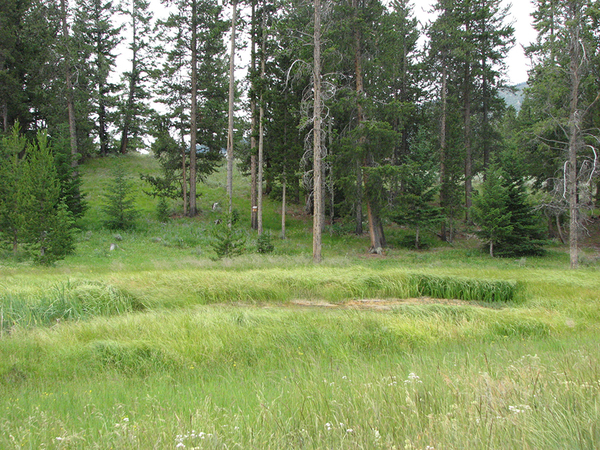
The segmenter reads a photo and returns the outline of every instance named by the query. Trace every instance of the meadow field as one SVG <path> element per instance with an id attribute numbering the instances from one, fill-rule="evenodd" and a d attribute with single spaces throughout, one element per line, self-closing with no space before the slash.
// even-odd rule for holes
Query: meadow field
<path id="1" fill-rule="evenodd" d="M 197 219 L 175 217 L 166 224 L 154 220 L 154 200 L 144 195 L 142 183 L 135 181 L 141 217 L 135 230 L 115 233 L 99 226 L 101 193 L 111 166 L 125 163 L 132 173 L 152 170 L 153 161 L 140 155 L 92 161 L 83 167 L 90 208 L 80 224 L 76 253 L 48 268 L 1 256 L 0 267 L 0 449 L 434 449 L 600 449 L 600 264 L 596 250 L 585 250 L 581 270 L 568 270 L 569 258 L 561 246 L 550 246 L 545 257 L 510 259 L 489 258 L 472 238 L 418 252 L 395 247 L 405 230 L 387 229 L 392 247 L 382 256 L 367 255 L 368 237 L 346 233 L 341 226 L 325 230 L 322 265 L 312 264 L 310 220 L 292 207 L 285 240 L 278 239 L 279 205 L 268 201 L 264 226 L 273 234 L 274 253 L 255 253 L 256 234 L 247 231 L 247 253 L 237 258 L 216 259 L 211 247 L 211 230 L 220 212 L 209 207 L 215 202 L 225 203 L 225 174 L 215 173 L 200 190 L 202 212 Z M 242 212 L 240 227 L 248 229 L 247 180 L 237 175 L 235 206 Z"/>

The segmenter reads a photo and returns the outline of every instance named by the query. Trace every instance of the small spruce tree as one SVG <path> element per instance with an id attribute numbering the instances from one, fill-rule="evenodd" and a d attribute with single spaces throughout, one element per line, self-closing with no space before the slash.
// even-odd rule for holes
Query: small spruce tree
<path id="1" fill-rule="evenodd" d="M 489 245 L 490 231 L 494 228 L 495 236 L 492 251 L 495 256 L 518 256 L 541 255 L 544 251 L 543 246 L 546 242 L 542 218 L 531 202 L 522 170 L 524 166 L 514 150 L 507 150 L 501 156 L 499 165 L 502 169 L 500 177 L 492 172 L 487 177 L 479 204 L 478 223 L 482 228 L 483 235 Z M 500 186 L 491 187 L 498 182 Z M 486 188 L 491 193 L 485 193 Z"/>
<path id="2" fill-rule="evenodd" d="M 443 219 L 442 208 L 435 205 L 435 199 L 438 191 L 437 180 L 437 173 L 435 169 L 435 164 L 425 143 L 421 142 L 414 146 L 413 152 L 398 170 L 400 188 L 395 201 L 395 207 L 390 218 L 399 225 L 407 225 L 415 230 L 415 248 L 419 250 L 421 242 L 420 234 L 422 230 L 430 229 L 439 224 Z"/>
<path id="3" fill-rule="evenodd" d="M 37 263 L 50 264 L 62 258 L 74 250 L 73 222 L 72 216 L 60 198 L 60 182 L 55 164 L 53 152 L 45 132 L 39 132 L 35 141 L 29 143 L 20 133 L 19 125 L 15 125 L 11 134 L 0 143 L 0 236 L 11 243 L 15 255 L 21 250 L 25 250 Z"/>
<path id="4" fill-rule="evenodd" d="M 510 236 L 513 230 L 513 225 L 511 220 L 512 214 L 509 210 L 508 205 L 508 189 L 503 183 L 503 176 L 502 171 L 495 166 L 491 166 L 486 173 L 486 178 L 481 188 L 481 192 L 473 198 L 473 220 L 481 228 L 477 233 L 481 239 L 489 245 L 489 253 L 492 258 L 494 255 L 494 246 L 499 242 L 506 241 Z"/>
<path id="5" fill-rule="evenodd" d="M 135 200 L 132 183 L 126 178 L 124 170 L 119 167 L 115 171 L 112 180 L 103 196 L 105 200 L 102 210 L 105 214 L 105 218 L 102 224 L 107 228 L 113 230 L 121 230 L 130 229 L 135 227 L 135 221 L 138 216 L 138 212 L 135 207 Z"/>

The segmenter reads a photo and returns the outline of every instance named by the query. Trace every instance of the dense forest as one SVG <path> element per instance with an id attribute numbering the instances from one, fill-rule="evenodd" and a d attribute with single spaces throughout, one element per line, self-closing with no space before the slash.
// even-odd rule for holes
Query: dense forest
<path id="1" fill-rule="evenodd" d="M 228 175 L 229 221 L 233 222 L 231 174 L 234 162 L 251 178 L 252 227 L 262 234 L 263 195 L 281 200 L 284 213 L 286 202 L 301 203 L 313 218 L 314 260 L 320 260 L 320 237 L 324 224 L 342 220 L 358 234 L 369 233 L 371 252 L 380 253 L 386 246 L 384 223 L 412 227 L 418 249 L 422 230 L 434 230 L 442 241 L 452 242 L 463 225 L 474 225 L 491 256 L 539 255 L 549 237 L 569 244 L 571 267 L 577 267 L 582 235 L 596 215 L 600 200 L 598 149 L 600 142 L 600 3 L 595 0 L 535 0 L 534 20 L 538 40 L 524 49 L 532 64 L 520 109 L 506 105 L 505 55 L 516 42 L 500 0 L 436 1 L 434 21 L 420 25 L 408 0 L 276 1 L 160 0 L 168 14 L 155 19 L 148 0 L 1 0 L 0 5 L 0 235 L 5 245 L 14 251 L 27 247 L 40 262 L 53 262 L 74 249 L 71 231 L 76 219 L 85 214 L 86 204 L 78 167 L 88 159 L 149 149 L 160 162 L 161 174 L 143 175 L 151 193 L 159 199 L 177 199 L 184 215 L 197 215 L 198 185 L 226 158 Z M 108 196 L 116 210 L 106 212 L 113 217 L 128 207 L 122 201 L 126 191 L 122 173 Z M 248 78 L 235 80 L 235 55 L 249 54 Z M 118 47 L 128 47 L 129 65 L 124 71 L 115 67 Z M 127 224 L 107 221 L 107 227 Z"/>

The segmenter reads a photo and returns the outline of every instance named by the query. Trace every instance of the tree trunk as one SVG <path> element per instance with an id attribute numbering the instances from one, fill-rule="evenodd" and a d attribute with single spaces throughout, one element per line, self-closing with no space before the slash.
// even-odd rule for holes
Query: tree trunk
<path id="1" fill-rule="evenodd" d="M 282 195 L 281 228 L 281 237 L 282 239 L 286 239 L 286 194 L 287 186 L 286 179 L 284 176 L 282 185 Z"/>
<path id="2" fill-rule="evenodd" d="M 571 97 L 569 123 L 569 136 L 568 159 L 566 179 L 569 205 L 570 222 L 569 233 L 570 262 L 570 268 L 577 268 L 579 264 L 578 258 L 579 246 L 579 211 L 577 197 L 577 156 L 580 143 L 579 133 L 580 125 L 579 112 L 577 108 L 577 102 L 579 81 L 577 69 L 573 67 L 577 62 L 572 59 L 571 66 Z"/>
<path id="3" fill-rule="evenodd" d="M 106 129 L 106 108 L 105 99 L 106 89 L 104 83 L 100 82 L 99 85 L 99 94 L 98 117 L 98 126 L 100 146 L 100 152 L 103 157 L 107 156 L 108 152 L 108 137 Z"/>
<path id="4" fill-rule="evenodd" d="M 121 154 L 126 154 L 128 146 L 129 130 L 130 127 L 137 83 L 138 74 L 137 59 L 138 46 L 137 41 L 137 22 L 136 17 L 135 2 L 132 0 L 132 10 L 131 14 L 132 20 L 132 47 L 133 51 L 132 58 L 132 64 L 131 73 L 129 81 L 129 90 L 127 102 L 123 120 L 123 127 L 121 136 L 120 151 Z"/>
<path id="5" fill-rule="evenodd" d="M 321 262 L 322 258 L 321 252 L 322 248 L 322 226 L 323 222 L 322 217 L 322 164 L 321 137 L 322 115 L 321 92 L 321 4 L 320 0 L 314 0 L 314 51 L 313 72 L 314 94 L 314 107 L 313 112 L 314 116 L 313 135 L 313 190 L 314 194 L 313 201 L 313 260 L 317 263 Z"/>
<path id="6" fill-rule="evenodd" d="M 196 0 L 192 0 L 192 20 L 191 55 L 191 88 L 190 133 L 190 178 L 189 201 L 189 214 L 192 218 L 197 215 L 196 192 L 197 168 L 196 160 L 197 142 L 197 55 L 198 51 L 197 46 L 197 18 L 196 14 L 197 4 Z"/>
<path id="7" fill-rule="evenodd" d="M 415 246 L 416 250 L 419 250 L 420 236 L 420 227 L 418 226 L 416 226 L 415 235 Z"/>
<path id="8" fill-rule="evenodd" d="M 365 196 L 367 207 L 367 213 L 369 229 L 369 234 L 371 242 L 370 252 L 381 253 L 382 249 L 385 245 L 385 239 L 382 224 L 376 206 L 370 198 L 368 192 Z M 364 87 L 362 67 L 361 33 L 358 27 L 354 29 L 355 61 L 356 90 L 357 98 L 357 126 L 362 127 L 365 120 L 365 115 L 361 102 L 364 95 Z M 365 159 L 363 163 L 365 167 L 371 167 L 373 162 L 371 153 L 367 152 Z M 352 3 L 356 15 L 358 15 L 358 0 L 353 0 Z M 368 186 L 366 173 L 363 170 L 363 184 L 366 190 Z M 364 146 L 366 141 L 365 137 L 361 136 L 359 140 L 359 146 Z"/>
<path id="9" fill-rule="evenodd" d="M 440 188 L 439 199 L 441 208 L 446 208 L 446 187 L 447 183 L 446 176 L 446 156 L 447 151 L 446 146 L 446 131 L 447 109 L 447 71 L 445 57 L 442 57 L 442 69 L 441 102 L 440 134 Z M 447 243 L 448 239 L 446 225 L 446 221 L 441 221 L 441 240 Z"/>
<path id="10" fill-rule="evenodd" d="M 183 131 L 182 134 L 182 144 L 181 148 L 182 160 L 182 182 L 183 204 L 183 214 L 187 216 L 188 209 L 187 186 L 187 178 L 186 180 L 187 172 L 186 164 L 185 143 L 183 137 Z"/>
<path id="11" fill-rule="evenodd" d="M 256 90 L 254 81 L 256 65 L 256 30 L 255 3 L 253 0 L 252 5 L 251 20 L 252 24 L 251 41 L 251 79 L 252 89 L 250 102 L 251 116 L 250 141 L 251 163 L 250 167 L 251 175 L 251 229 L 258 230 L 258 215 L 257 192 L 257 161 L 256 152 L 257 148 L 256 135 L 256 98 L 255 94 Z"/>
<path id="12" fill-rule="evenodd" d="M 360 162 L 357 160 L 356 176 L 357 176 L 356 182 L 357 190 L 357 194 L 355 204 L 355 217 L 356 221 L 355 230 L 355 234 L 359 236 L 363 234 L 363 213 L 362 209 L 363 195 L 362 182 L 363 184 L 362 169 Z"/>
<path id="13" fill-rule="evenodd" d="M 229 79 L 228 120 L 227 158 L 227 185 L 228 209 L 231 221 L 231 216 L 233 208 L 233 186 L 234 132 L 234 111 L 235 65 L 235 48 L 236 28 L 237 0 L 233 0 L 232 5 L 231 43 L 230 44 L 230 64 Z"/>
<path id="14" fill-rule="evenodd" d="M 69 35 L 68 31 L 67 16 L 66 0 L 61 0 L 61 13 L 62 31 L 64 42 L 64 47 L 65 51 L 64 58 L 65 74 L 68 115 L 70 139 L 71 155 L 71 163 L 72 167 L 78 167 L 78 162 L 77 136 L 76 129 L 76 121 L 74 101 L 73 88 L 71 77 L 71 73 L 69 49 L 68 41 Z M 77 176 L 76 172 L 73 176 Z"/>
<path id="15" fill-rule="evenodd" d="M 464 95 L 463 103 L 464 111 L 464 135 L 465 157 L 465 207 L 466 209 L 465 216 L 468 223 L 471 219 L 472 193 L 472 166 L 473 162 L 472 158 L 471 137 L 471 82 L 470 84 L 471 72 L 470 63 L 465 63 L 465 75 L 463 95 Z"/>
<path id="16" fill-rule="evenodd" d="M 560 216 L 561 215 L 557 214 L 555 216 L 555 222 L 556 224 L 558 237 L 562 244 L 565 244 L 565 241 L 564 236 L 562 231 L 562 227 L 560 221 Z"/>
<path id="17" fill-rule="evenodd" d="M 258 234 L 260 237 L 263 233 L 263 184 L 264 162 L 264 94 L 263 96 L 264 83 L 261 83 L 261 90 L 259 102 L 259 131 L 258 154 L 258 170 L 257 203 L 257 216 Z M 266 41 L 266 12 L 263 6 L 262 16 L 261 37 L 261 72 L 260 77 L 263 82 L 265 78 Z"/>

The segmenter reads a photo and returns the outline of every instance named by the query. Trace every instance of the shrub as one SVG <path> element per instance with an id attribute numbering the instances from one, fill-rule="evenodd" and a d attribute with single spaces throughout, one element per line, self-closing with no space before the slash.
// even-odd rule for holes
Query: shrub
<path id="1" fill-rule="evenodd" d="M 274 251 L 274 246 L 272 243 L 272 237 L 270 232 L 266 232 L 258 236 L 257 243 L 257 252 L 263 254 L 270 253 Z"/>

